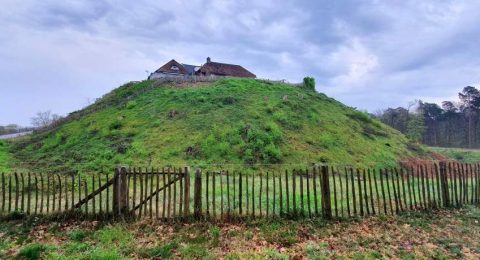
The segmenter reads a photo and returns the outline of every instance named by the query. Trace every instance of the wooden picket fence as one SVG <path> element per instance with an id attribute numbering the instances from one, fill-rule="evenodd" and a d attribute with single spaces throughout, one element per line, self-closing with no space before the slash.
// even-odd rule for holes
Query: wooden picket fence
<path id="1" fill-rule="evenodd" d="M 375 169 L 358 169 L 350 167 L 316 166 L 305 169 L 293 169 L 280 172 L 243 173 L 238 171 L 206 170 L 197 169 L 191 173 L 188 167 L 178 168 L 147 169 L 118 167 L 112 176 L 105 174 L 87 176 L 73 175 L 49 175 L 28 173 L 1 174 L 0 208 L 2 215 L 17 213 L 32 215 L 41 215 L 50 214 L 78 216 L 105 217 L 132 219 L 142 219 L 177 220 L 194 218 L 219 220 L 250 217 L 304 217 L 311 218 L 320 217 L 326 219 L 373 215 L 392 215 L 407 211 L 459 207 L 468 204 L 477 206 L 480 202 L 480 164 L 461 164 L 454 162 L 432 162 L 409 168 Z"/>

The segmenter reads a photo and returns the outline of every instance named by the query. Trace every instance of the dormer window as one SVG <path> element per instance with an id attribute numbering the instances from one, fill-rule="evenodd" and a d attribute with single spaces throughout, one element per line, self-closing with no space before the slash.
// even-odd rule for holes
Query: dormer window
<path id="1" fill-rule="evenodd" d="M 178 71 L 179 69 L 177 66 L 173 65 L 172 67 L 171 65 L 171 70 L 173 70 Z"/>

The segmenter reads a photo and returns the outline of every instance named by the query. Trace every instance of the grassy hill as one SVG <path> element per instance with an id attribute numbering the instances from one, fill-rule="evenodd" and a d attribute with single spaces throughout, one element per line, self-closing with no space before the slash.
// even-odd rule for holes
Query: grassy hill
<path id="1" fill-rule="evenodd" d="M 0 141 L 0 173 L 9 170 L 9 166 L 8 168 L 10 158 L 9 157 L 8 148 L 8 144 L 5 142 L 1 140 Z"/>
<path id="2" fill-rule="evenodd" d="M 119 164 L 141 166 L 228 164 L 229 166 L 267 168 L 280 164 L 305 164 L 323 162 L 339 164 L 353 164 L 362 166 L 394 166 L 399 159 L 426 155 L 422 148 L 412 144 L 399 132 L 323 94 L 285 84 L 249 79 L 226 79 L 211 83 L 160 83 L 152 81 L 126 84 L 106 95 L 91 106 L 70 115 L 66 122 L 48 131 L 32 135 L 14 143 L 10 149 L 16 161 L 27 163 L 23 166 L 57 171 L 64 169 L 73 169 L 81 171 L 93 171 Z"/>

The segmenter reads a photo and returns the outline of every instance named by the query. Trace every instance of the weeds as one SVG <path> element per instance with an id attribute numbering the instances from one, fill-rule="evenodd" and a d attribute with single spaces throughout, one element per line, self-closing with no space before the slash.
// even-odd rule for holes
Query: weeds
<path id="1" fill-rule="evenodd" d="M 142 250 L 141 255 L 145 257 L 152 258 L 156 258 L 160 257 L 162 259 L 167 259 L 171 257 L 173 253 L 173 250 L 178 248 L 178 244 L 174 242 L 170 243 L 167 243 L 160 246 L 155 247 Z"/>
<path id="2" fill-rule="evenodd" d="M 30 244 L 20 249 L 19 253 L 17 254 L 17 258 L 20 259 L 30 259 L 28 260 L 40 259 L 42 253 L 46 251 L 46 246 L 36 243 L 32 243 L 34 244 Z"/>

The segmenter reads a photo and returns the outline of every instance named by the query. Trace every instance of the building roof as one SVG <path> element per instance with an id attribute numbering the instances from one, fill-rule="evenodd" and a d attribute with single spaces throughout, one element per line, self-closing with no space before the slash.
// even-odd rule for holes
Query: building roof
<path id="1" fill-rule="evenodd" d="M 195 68 L 199 67 L 198 66 L 186 64 L 182 64 L 186 70 L 187 72 L 187 74 L 191 75 L 195 73 Z"/>
<path id="2" fill-rule="evenodd" d="M 243 77 L 256 78 L 256 75 L 239 65 L 229 64 L 224 63 L 212 62 L 208 59 L 206 63 L 196 72 L 196 74 L 201 75 L 212 75 L 224 76 Z"/>
<path id="3" fill-rule="evenodd" d="M 159 73 L 163 73 L 182 74 L 188 74 L 188 72 L 184 65 L 183 65 L 172 59 L 172 60 L 168 62 L 157 70 L 154 72 Z"/>

